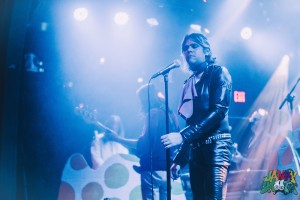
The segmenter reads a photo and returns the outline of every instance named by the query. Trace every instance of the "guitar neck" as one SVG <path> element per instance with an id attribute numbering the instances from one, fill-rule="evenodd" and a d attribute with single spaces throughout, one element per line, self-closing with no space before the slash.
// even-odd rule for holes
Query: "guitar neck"
<path id="1" fill-rule="evenodd" d="M 102 129 L 104 129 L 104 131 L 109 132 L 115 133 L 115 131 L 109 128 L 100 122 L 99 121 L 95 121 L 94 124 L 98 127 Z"/>

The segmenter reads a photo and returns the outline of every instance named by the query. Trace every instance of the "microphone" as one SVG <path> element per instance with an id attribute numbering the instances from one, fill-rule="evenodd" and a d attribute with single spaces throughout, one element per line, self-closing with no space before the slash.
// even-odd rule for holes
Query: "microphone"
<path id="1" fill-rule="evenodd" d="M 181 61 L 178 59 L 177 59 L 172 62 L 174 63 L 172 63 L 163 69 L 152 76 L 151 79 L 153 79 L 161 75 L 165 75 L 166 74 L 173 69 L 178 68 L 181 66 Z"/>

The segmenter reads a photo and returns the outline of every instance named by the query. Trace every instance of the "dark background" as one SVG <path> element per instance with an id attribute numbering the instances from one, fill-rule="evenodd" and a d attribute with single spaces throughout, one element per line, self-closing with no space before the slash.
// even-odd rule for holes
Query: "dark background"
<path id="1" fill-rule="evenodd" d="M 299 42 L 300 28 L 296 26 L 300 11 L 299 5 L 295 0 L 281 1 L 277 0 L 271 1 L 264 0 L 256 1 L 209 1 L 191 0 L 183 2 L 178 0 L 141 1 L 137 0 L 90 1 L 65 1 L 15 0 L 1 2 L 1 25 L 0 29 L 1 43 L 0 99 L 1 111 L 1 172 L 0 199 L 56 199 L 62 170 L 68 157 L 74 153 L 82 153 L 90 164 L 89 149 L 94 129 L 93 125 L 87 124 L 74 113 L 74 107 L 81 103 L 98 110 L 98 118 L 102 123 L 112 114 L 120 115 L 125 126 L 127 138 L 135 138 L 140 134 L 142 123 L 138 100 L 135 93 L 140 86 L 146 83 L 151 75 L 180 57 L 180 47 L 183 36 L 190 31 L 190 23 L 196 23 L 210 30 L 208 37 L 212 44 L 213 53 L 217 57 L 218 63 L 227 66 L 233 78 L 233 90 L 246 91 L 246 103 L 234 103 L 233 98 L 229 115 L 234 135 L 239 134 L 238 124 L 248 120 L 250 108 L 278 66 L 283 56 L 288 55 L 290 59 L 288 84 L 290 89 L 299 76 Z M 176 110 L 183 81 L 190 75 L 182 69 L 171 71 L 169 78 L 169 94 L 170 108 Z M 33 52 L 43 63 L 44 73 L 26 72 L 24 55 Z M 88 21 L 77 23 L 72 16 L 73 10 L 81 6 L 89 7 L 90 11 Z M 130 14 L 128 26 L 118 27 L 113 22 L 113 13 L 124 10 Z M 247 25 L 253 29 L 253 37 L 249 40 L 243 40 L 240 36 L 240 29 Z M 160 23 L 158 27 L 149 27 L 146 23 L 147 17 L 157 17 Z M 164 93 L 163 77 L 159 77 L 152 82 Z M 103 55 L 107 61 L 101 66 L 98 59 Z M 48 25 L 46 30 L 41 29 L 42 22 Z M 136 82 L 139 77 L 143 78 L 143 82 Z M 183 121 L 180 119 L 181 127 L 185 127 Z"/>

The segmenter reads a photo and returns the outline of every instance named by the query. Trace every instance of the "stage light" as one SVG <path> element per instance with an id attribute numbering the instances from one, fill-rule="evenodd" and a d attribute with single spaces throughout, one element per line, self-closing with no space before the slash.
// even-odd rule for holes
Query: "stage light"
<path id="1" fill-rule="evenodd" d="M 103 57 L 102 56 L 99 60 L 99 64 L 101 65 L 105 63 L 106 59 Z"/>
<path id="2" fill-rule="evenodd" d="M 282 59 L 282 64 L 287 65 L 289 64 L 290 58 L 288 55 L 284 55 Z"/>
<path id="3" fill-rule="evenodd" d="M 278 72 L 279 76 L 284 75 L 284 76 L 288 76 L 288 66 L 289 68 L 290 57 L 287 55 L 283 55 L 283 56 L 280 63 L 278 68 Z"/>
<path id="4" fill-rule="evenodd" d="M 261 108 L 260 109 L 259 107 L 258 112 L 261 116 L 265 116 L 269 114 L 268 113 L 265 109 Z"/>
<path id="5" fill-rule="evenodd" d="M 209 29 L 205 28 L 204 31 L 204 33 L 209 34 L 210 33 Z"/>
<path id="6" fill-rule="evenodd" d="M 201 25 L 195 24 L 191 24 L 190 27 L 192 30 L 199 32 L 201 32 Z"/>
<path id="7" fill-rule="evenodd" d="M 41 31 L 47 31 L 48 27 L 48 23 L 46 22 L 42 22 L 41 25 Z"/>
<path id="8" fill-rule="evenodd" d="M 123 12 L 119 12 L 115 15 L 114 19 L 116 24 L 120 25 L 124 25 L 128 23 L 129 17 L 127 13 Z"/>
<path id="9" fill-rule="evenodd" d="M 143 77 L 142 79 L 141 77 L 137 79 L 137 81 L 138 83 L 142 83 L 143 81 Z"/>
<path id="10" fill-rule="evenodd" d="M 74 18 L 78 21 L 83 21 L 87 19 L 88 15 L 88 10 L 85 8 L 78 8 L 74 10 L 73 14 Z"/>
<path id="11" fill-rule="evenodd" d="M 162 99 L 165 99 L 165 97 L 163 93 L 159 91 L 157 94 L 157 98 L 158 97 Z"/>
<path id="12" fill-rule="evenodd" d="M 74 83 L 71 81 L 66 82 L 63 86 L 65 88 L 73 88 L 74 87 Z"/>
<path id="13" fill-rule="evenodd" d="M 153 26 L 158 26 L 159 24 L 158 20 L 155 18 L 149 18 L 145 21 L 147 21 L 148 25 Z"/>
<path id="14" fill-rule="evenodd" d="M 246 40 L 250 39 L 252 36 L 252 29 L 248 27 L 244 27 L 241 31 L 240 34 L 243 39 Z"/>

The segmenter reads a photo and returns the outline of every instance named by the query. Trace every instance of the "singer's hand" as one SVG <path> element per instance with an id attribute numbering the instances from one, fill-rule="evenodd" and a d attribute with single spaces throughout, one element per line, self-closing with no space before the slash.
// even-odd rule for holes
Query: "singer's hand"
<path id="1" fill-rule="evenodd" d="M 171 167 L 171 177 L 174 181 L 175 180 L 178 178 L 179 178 L 180 174 L 180 165 L 178 165 L 174 163 L 173 163 Z"/>
<path id="2" fill-rule="evenodd" d="M 180 144 L 182 143 L 183 139 L 180 133 L 178 132 L 174 132 L 161 136 L 161 141 L 165 148 L 169 148 Z"/>

